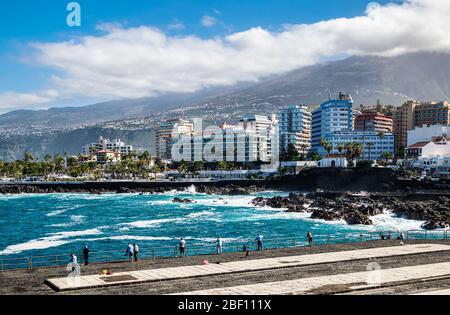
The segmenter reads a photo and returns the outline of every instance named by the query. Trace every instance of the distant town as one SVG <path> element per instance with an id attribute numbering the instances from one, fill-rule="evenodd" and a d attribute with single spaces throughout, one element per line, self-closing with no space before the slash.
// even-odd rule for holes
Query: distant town
<path id="1" fill-rule="evenodd" d="M 450 178 L 450 106 L 448 102 L 431 102 L 409 101 L 398 108 L 379 104 L 374 106 L 355 108 L 352 97 L 344 92 L 335 97 L 331 97 L 311 112 L 307 105 L 290 105 L 269 115 L 247 115 L 234 125 L 224 121 L 220 126 L 196 126 L 196 120 L 176 119 L 162 121 L 156 131 L 155 154 L 145 150 L 139 150 L 119 139 L 107 139 L 100 137 L 96 142 L 87 144 L 81 148 L 79 155 L 57 154 L 39 158 L 27 151 L 22 160 L 12 162 L 0 162 L 0 180 L 5 181 L 66 181 L 99 180 L 178 180 L 188 178 L 211 178 L 250 179 L 287 174 L 295 174 L 309 168 L 387 167 L 395 169 L 400 168 L 416 172 L 427 178 Z"/>

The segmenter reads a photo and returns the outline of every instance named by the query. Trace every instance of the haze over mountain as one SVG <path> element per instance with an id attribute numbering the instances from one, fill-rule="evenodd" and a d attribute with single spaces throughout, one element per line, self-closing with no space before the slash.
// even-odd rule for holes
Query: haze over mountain
<path id="1" fill-rule="evenodd" d="M 275 111 L 282 106 L 297 104 L 317 105 L 342 91 L 352 94 L 356 105 L 363 104 L 370 105 L 379 100 L 384 104 L 399 105 L 409 99 L 442 101 L 450 99 L 450 54 L 416 53 L 389 58 L 381 57 L 351 57 L 304 68 L 258 82 L 223 88 L 220 87 L 201 92 L 189 94 L 171 94 L 158 97 L 135 100 L 124 100 L 74 108 L 59 108 L 41 111 L 15 111 L 0 116 L 0 155 L 0 159 L 12 159 L 20 157 L 27 150 L 34 151 L 39 154 L 57 152 L 63 148 L 70 153 L 78 153 L 80 143 L 92 142 L 99 134 L 106 133 L 112 137 L 117 135 L 139 146 L 149 148 L 153 140 L 139 137 L 139 129 L 147 133 L 163 119 L 178 117 L 192 118 L 200 117 L 212 122 L 233 121 L 247 114 L 268 114 Z M 67 139 L 76 137 L 76 145 L 67 145 Z M 141 123 L 133 125 L 136 116 Z M 134 136 L 127 137 L 128 130 Z M 109 121 L 116 122 L 104 124 Z"/>

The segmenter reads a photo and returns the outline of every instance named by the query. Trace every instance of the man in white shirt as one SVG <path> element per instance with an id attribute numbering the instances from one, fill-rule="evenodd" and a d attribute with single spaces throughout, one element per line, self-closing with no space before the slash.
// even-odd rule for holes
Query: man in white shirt
<path id="1" fill-rule="evenodd" d="M 180 257 L 186 257 L 186 241 L 182 238 L 181 237 L 180 244 Z"/>
<path id="2" fill-rule="evenodd" d="M 222 254 L 222 250 L 223 248 L 222 249 L 223 243 L 221 237 L 219 236 L 216 242 L 217 252 L 217 254 Z"/>

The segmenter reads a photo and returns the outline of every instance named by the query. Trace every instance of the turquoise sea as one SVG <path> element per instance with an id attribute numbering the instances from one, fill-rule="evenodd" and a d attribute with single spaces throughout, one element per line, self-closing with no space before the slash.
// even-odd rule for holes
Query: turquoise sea
<path id="1" fill-rule="evenodd" d="M 157 254 L 171 255 L 180 238 L 185 238 L 192 255 L 195 244 L 201 248 L 214 248 L 214 242 L 219 235 L 223 238 L 225 250 L 236 250 L 240 244 L 247 242 L 251 244 L 258 233 L 263 233 L 266 241 L 277 239 L 296 238 L 298 242 L 304 242 L 307 231 L 312 231 L 314 235 L 328 235 L 332 238 L 372 231 L 403 230 L 420 229 L 422 222 L 402 219 L 386 214 L 372 218 L 375 226 L 349 226 L 342 222 L 329 223 L 317 220 L 311 220 L 309 214 L 287 213 L 279 209 L 259 208 L 251 205 L 251 200 L 257 196 L 287 195 L 287 193 L 269 192 L 246 196 L 225 196 L 196 194 L 194 188 L 182 193 L 175 192 L 153 195 L 125 194 L 107 194 L 101 195 L 79 194 L 6 195 L 0 195 L 0 258 L 58 255 L 65 257 L 72 252 L 81 252 L 84 244 L 88 244 L 92 251 L 116 251 L 121 258 L 128 242 L 137 242 L 147 255 L 162 247 Z M 176 197 L 193 199 L 196 203 L 188 204 L 176 204 L 171 201 Z"/>

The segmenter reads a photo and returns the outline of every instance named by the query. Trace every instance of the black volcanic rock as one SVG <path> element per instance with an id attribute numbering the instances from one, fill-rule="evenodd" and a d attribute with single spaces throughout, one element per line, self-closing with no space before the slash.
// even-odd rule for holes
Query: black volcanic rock
<path id="1" fill-rule="evenodd" d="M 193 203 L 193 200 L 189 199 L 174 198 L 173 201 L 173 203 Z"/>
<path id="2" fill-rule="evenodd" d="M 335 221 L 342 220 L 351 225 L 372 225 L 373 223 L 370 217 L 382 214 L 387 211 L 391 212 L 400 217 L 412 220 L 427 221 L 422 227 L 430 230 L 450 227 L 450 199 L 446 197 L 440 197 L 435 200 L 431 200 L 424 194 L 425 200 L 411 200 L 407 197 L 378 195 L 369 195 L 363 196 L 339 193 L 314 193 L 316 194 L 300 195 L 292 194 L 287 197 L 259 198 L 255 198 L 252 203 L 257 206 L 267 206 L 278 209 L 283 208 L 288 208 L 287 212 L 311 212 L 311 218 L 329 221 Z"/>

